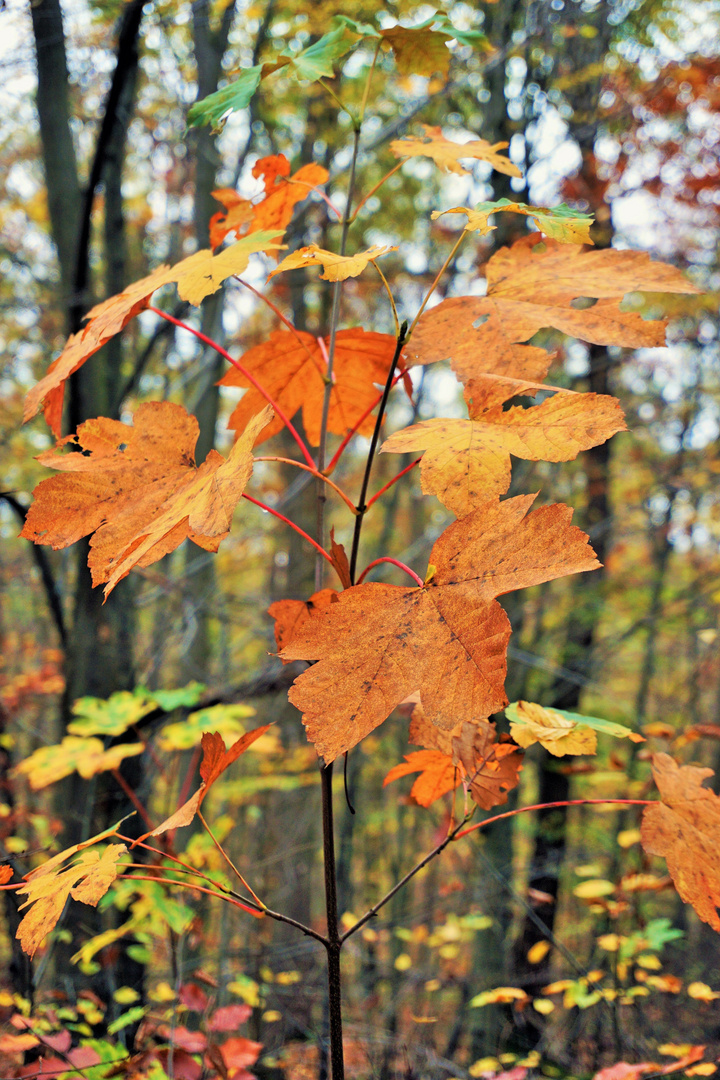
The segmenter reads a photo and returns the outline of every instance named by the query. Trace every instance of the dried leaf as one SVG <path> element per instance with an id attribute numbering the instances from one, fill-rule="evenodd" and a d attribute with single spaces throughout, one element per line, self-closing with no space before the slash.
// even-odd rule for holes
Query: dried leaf
<path id="1" fill-rule="evenodd" d="M 459 517 L 466 516 L 485 496 L 507 492 L 511 478 L 510 454 L 526 460 L 562 461 L 574 459 L 580 451 L 603 442 L 626 426 L 618 400 L 610 396 L 562 391 L 529 408 L 516 406 L 506 410 L 502 404 L 517 394 L 535 390 L 525 384 L 486 377 L 472 380 L 467 389 L 471 415 L 467 420 L 446 418 L 426 420 L 397 432 L 384 442 L 381 453 L 423 452 L 421 467 L 422 491 L 433 494 Z"/>
<path id="2" fill-rule="evenodd" d="M 255 178 L 264 177 L 265 197 L 257 204 L 245 199 L 232 189 L 222 189 L 213 192 L 213 196 L 225 206 L 227 213 L 218 212 L 210 220 L 210 242 L 214 249 L 230 234 L 243 228 L 248 236 L 260 230 L 278 232 L 284 232 L 292 217 L 295 206 L 307 198 L 312 188 L 324 184 L 329 176 L 327 169 L 315 163 L 306 164 L 290 177 L 290 165 L 285 155 L 279 154 L 259 159 L 253 167 L 252 174 Z"/>
<path id="3" fill-rule="evenodd" d="M 582 715 L 560 709 L 547 709 L 537 704 L 521 701 L 507 706 L 506 714 L 511 723 L 511 736 L 524 748 L 538 741 L 552 754 L 559 757 L 565 754 L 596 753 L 594 733 L 599 732 L 618 738 L 628 738 L 637 744 L 646 740 L 626 726 L 601 718 Z M 579 739 L 582 745 L 592 745 L 592 749 L 569 749 L 577 744 Z"/>
<path id="4" fill-rule="evenodd" d="M 507 741 L 497 742 L 494 724 L 484 720 L 464 721 L 460 734 L 453 739 L 454 758 L 462 764 L 472 799 L 484 810 L 507 803 L 507 793 L 517 786 L 522 765 L 522 755 L 514 743 Z"/>
<path id="5" fill-rule="evenodd" d="M 57 550 L 91 533 L 89 564 L 94 584 L 106 582 L 105 597 L 134 566 L 147 566 L 176 548 L 187 536 L 204 549 L 214 551 L 229 532 L 233 511 L 253 470 L 252 447 L 259 433 L 274 415 L 270 405 L 252 419 L 225 459 L 213 449 L 199 468 L 194 465 L 194 449 L 199 430 L 198 422 L 183 407 L 167 402 L 149 402 L 137 407 L 134 427 L 104 417 L 84 422 L 76 434 L 62 441 L 82 448 L 84 453 L 61 454 L 56 450 L 39 455 L 38 460 L 61 473 L 39 483 L 21 535 L 38 543 L 50 545 Z"/>
<path id="6" fill-rule="evenodd" d="M 334 528 L 331 528 L 330 536 L 331 540 L 331 547 L 330 551 L 332 564 L 344 589 L 351 587 L 352 583 L 347 555 L 343 545 L 336 543 L 334 536 Z"/>
<path id="7" fill-rule="evenodd" d="M 248 350 L 239 361 L 258 380 L 286 414 L 292 418 L 301 408 L 305 433 L 312 446 L 319 445 L 325 386 L 325 360 L 317 338 L 306 332 L 274 331 L 267 340 Z M 334 434 L 343 435 L 352 428 L 378 398 L 374 383 L 385 383 L 395 349 L 395 339 L 390 335 L 366 331 L 357 327 L 339 331 L 336 336 L 328 430 Z M 231 429 L 242 430 L 252 415 L 262 407 L 264 400 L 256 389 L 250 388 L 236 407 L 227 423 Z M 250 387 L 248 380 L 233 367 L 220 381 L 220 385 Z M 283 421 L 277 420 L 262 431 L 261 442 L 281 431 Z M 371 433 L 375 424 L 374 416 L 368 416 L 358 429 L 361 435 Z"/>
<path id="8" fill-rule="evenodd" d="M 465 214 L 468 219 L 465 231 L 478 231 L 481 235 L 487 235 L 497 227 L 488 224 L 488 218 L 498 211 L 513 212 L 533 219 L 541 232 L 549 238 L 562 243 L 593 244 L 589 231 L 594 219 L 592 215 L 584 214 L 572 209 L 564 203 L 552 208 L 533 207 L 503 198 L 494 202 L 484 202 L 477 204 L 475 208 L 457 207 L 444 211 L 434 211 L 431 216 L 434 221 L 445 214 Z"/>
<path id="9" fill-rule="evenodd" d="M 540 244 L 537 236 L 531 235 L 494 254 L 487 264 L 487 295 L 483 297 L 459 297 L 446 299 L 422 316 L 404 352 L 409 363 L 425 364 L 449 358 L 453 369 L 463 383 L 484 372 L 538 381 L 544 379 L 551 357 L 541 349 L 520 345 L 542 328 L 550 327 L 592 343 L 636 347 L 665 345 L 665 320 L 644 320 L 637 312 L 621 310 L 619 302 L 629 292 L 695 293 L 699 291 L 675 267 L 651 260 L 646 252 L 609 249 L 585 252 L 575 245 L 563 245 L 550 240 Z M 583 297 L 598 300 L 593 306 L 578 309 L 573 303 Z"/>
<path id="10" fill-rule="evenodd" d="M 453 39 L 451 34 L 431 29 L 431 23 L 435 21 L 434 15 L 424 25 L 413 27 L 404 27 L 400 25 L 381 31 L 382 37 L 392 48 L 398 73 L 405 76 L 415 75 L 428 77 L 437 74 L 446 79 L 448 75 L 451 56 L 446 43 Z"/>
<path id="11" fill-rule="evenodd" d="M 282 237 L 282 232 L 257 232 L 238 241 L 214 257 L 210 250 L 199 251 L 172 267 L 160 266 L 150 275 L 130 285 L 122 292 L 95 306 L 86 317 L 88 323 L 82 331 L 70 337 L 61 355 L 51 363 L 46 374 L 28 393 L 25 400 L 23 419 L 26 423 L 43 406 L 47 422 L 56 436 L 60 438 L 65 381 L 108 341 L 125 327 L 137 314 L 148 306 L 155 291 L 166 284 L 177 283 L 180 298 L 198 305 L 204 298 L 217 290 L 226 278 L 242 272 L 247 266 L 250 254 L 281 247 L 275 241 Z"/>
<path id="12" fill-rule="evenodd" d="M 25 952 L 32 958 L 38 947 L 55 926 L 64 908 L 66 902 L 70 897 L 94 907 L 105 894 L 117 876 L 119 859 L 128 852 L 125 844 L 110 844 L 101 854 L 95 849 L 82 852 L 70 866 L 56 872 L 56 868 L 78 849 L 74 848 L 69 849 L 26 876 L 26 883 L 17 890 L 18 894 L 27 897 L 19 909 L 29 908 L 19 925 L 16 936 Z"/>
<path id="13" fill-rule="evenodd" d="M 668 754 L 654 754 L 653 759 L 653 775 L 662 801 L 644 809 L 640 834 L 643 848 L 650 854 L 664 857 L 678 893 L 684 901 L 691 904 L 700 918 L 720 932 L 720 922 L 717 909 L 720 904 L 720 871 L 716 860 L 720 842 L 720 798 L 711 790 L 702 786 L 704 780 L 713 775 L 713 770 L 694 766 L 679 766 Z"/>
<path id="14" fill-rule="evenodd" d="M 281 658 L 320 661 L 296 679 L 289 698 L 302 711 L 309 738 L 327 763 L 353 746 L 383 722 L 397 704 L 419 689 L 427 715 L 441 728 L 451 729 L 461 720 L 490 714 L 505 705 L 504 682 L 509 621 L 495 598 L 509 591 L 598 566 L 584 533 L 569 524 L 571 511 L 563 505 L 543 507 L 525 516 L 535 496 L 524 496 L 498 503 L 493 500 L 448 528 L 434 544 L 429 573 L 424 588 L 407 588 L 377 583 L 363 584 L 344 591 L 328 609 L 307 621 Z"/>
<path id="15" fill-rule="evenodd" d="M 190 824 L 211 787 L 229 766 L 236 760 L 258 739 L 269 730 L 270 725 L 265 725 L 244 734 L 228 749 L 219 733 L 204 732 L 201 741 L 203 756 L 199 771 L 203 783 L 189 800 L 158 826 L 139 839 L 143 840 L 148 836 L 158 836 L 168 831 Z"/>
<path id="16" fill-rule="evenodd" d="M 523 1003 L 527 1002 L 529 998 L 525 991 L 518 988 L 510 987 L 501 987 L 483 992 L 472 998 L 468 1004 L 470 1008 L 482 1007 L 491 1004 L 518 1002 Z"/>
<path id="17" fill-rule="evenodd" d="M 413 710 L 409 728 L 408 741 L 413 744 L 421 746 L 427 749 L 436 749 L 449 756 L 453 755 L 453 739 L 460 734 L 462 727 L 462 721 L 450 730 L 440 729 L 426 717 L 421 702 Z"/>
<path id="18" fill-rule="evenodd" d="M 461 175 L 470 171 L 458 163 L 462 159 L 475 159 L 489 162 L 495 170 L 509 176 L 522 177 L 520 169 L 505 156 L 498 152 L 508 146 L 508 142 L 489 143 L 481 138 L 464 143 L 458 143 L 447 139 L 443 136 L 441 126 L 423 125 L 424 137 L 408 137 L 390 142 L 390 150 L 397 158 L 429 157 L 443 170 Z"/>
<path id="19" fill-rule="evenodd" d="M 534 703 L 520 701 L 508 707 L 507 714 L 511 721 L 510 730 L 513 739 L 524 749 L 538 742 L 554 756 L 561 757 L 567 754 L 595 754 L 597 750 L 597 738 L 595 733 L 588 727 L 552 709 L 547 709 Z"/>
<path id="20" fill-rule="evenodd" d="M 350 256 L 342 256 L 320 248 L 314 243 L 290 253 L 268 276 L 273 277 L 278 273 L 311 265 L 320 265 L 324 268 L 320 278 L 330 281 L 343 281 L 350 277 L 355 277 L 362 273 L 369 263 L 398 248 L 381 245 L 375 245 L 363 252 Z"/>
<path id="21" fill-rule="evenodd" d="M 270 605 L 268 613 L 275 621 L 274 633 L 278 652 L 287 646 L 307 620 L 321 611 L 337 600 L 338 592 L 330 587 L 314 593 L 308 601 L 290 600 L 279 600 Z M 291 662 L 283 660 L 283 663 Z"/>

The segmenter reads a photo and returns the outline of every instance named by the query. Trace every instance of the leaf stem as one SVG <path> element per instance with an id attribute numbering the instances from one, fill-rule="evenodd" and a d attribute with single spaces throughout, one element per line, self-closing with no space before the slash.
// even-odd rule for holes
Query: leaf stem
<path id="1" fill-rule="evenodd" d="M 330 486 L 342 499 L 354 515 L 358 512 L 352 501 L 341 488 L 332 481 L 325 475 L 316 469 L 295 460 L 279 456 L 268 455 L 266 456 L 256 456 L 254 461 L 275 461 L 291 465 L 301 469 L 309 473 Z"/>
<path id="2" fill-rule="evenodd" d="M 368 500 L 367 505 L 367 510 L 392 486 L 402 477 L 418 465 L 422 458 L 418 458 L 403 469 Z"/>
<path id="3" fill-rule="evenodd" d="M 193 883 L 175 879 L 165 878 L 155 875 L 119 874 L 117 878 L 127 880 L 135 880 L 154 881 L 164 885 L 174 885 L 200 892 L 223 900 L 247 912 L 257 918 L 264 916 L 265 910 L 258 911 L 255 907 L 251 907 L 227 893 L 215 891 Z"/>
<path id="4" fill-rule="evenodd" d="M 379 36 L 376 46 L 372 61 L 369 69 L 364 88 L 360 111 L 359 121 L 360 125 L 363 123 L 367 106 L 372 78 L 383 39 Z"/>
<path id="5" fill-rule="evenodd" d="M 402 562 L 389 556 L 385 556 L 376 559 L 366 566 L 358 578 L 356 584 L 360 584 L 371 569 L 377 565 L 383 563 L 390 563 L 401 569 L 411 576 L 419 587 L 423 587 L 424 582 L 412 569 Z"/>
<path id="6" fill-rule="evenodd" d="M 351 219 L 351 224 L 355 221 L 359 212 L 363 206 L 379 189 L 384 183 L 402 167 L 406 159 L 403 159 L 381 178 L 381 180 L 376 184 L 371 189 L 362 199 L 357 205 Z"/>
<path id="7" fill-rule="evenodd" d="M 444 262 L 438 271 L 420 307 L 407 332 L 406 339 L 409 339 L 431 296 L 445 271 L 451 262 L 466 236 L 468 234 L 463 230 L 451 250 Z"/>
<path id="8" fill-rule="evenodd" d="M 402 323 L 397 337 L 396 346 L 381 399 L 378 413 L 369 450 L 357 508 L 358 514 L 355 521 L 355 525 L 350 562 L 350 576 L 353 583 L 357 562 L 359 544 L 364 516 L 367 510 L 366 499 L 370 476 L 383 418 L 388 399 L 394 380 L 395 370 L 401 353 L 407 338 L 407 323 Z"/>
<path id="9" fill-rule="evenodd" d="M 221 346 L 211 338 L 190 325 L 149 304 L 147 309 L 169 322 L 189 332 L 215 350 L 237 369 L 258 391 L 273 408 L 296 442 L 303 456 L 308 464 L 314 467 L 314 462 L 304 442 L 290 420 L 277 402 L 242 364 L 234 358 Z"/>
<path id="10" fill-rule="evenodd" d="M 326 360 L 325 385 L 321 417 L 320 436 L 317 457 L 317 472 L 324 472 L 327 440 L 328 421 L 333 385 L 333 373 L 341 294 L 342 282 L 338 279 L 334 286 L 330 323 L 330 329 Z M 344 256 L 346 251 L 351 209 L 354 193 L 360 134 L 360 125 L 354 124 L 354 138 L 346 200 L 342 222 L 342 228 L 339 255 Z M 320 481 L 316 481 L 316 533 L 319 544 L 323 544 L 324 540 L 325 493 Z M 323 574 L 323 566 L 319 559 L 315 560 L 315 590 L 322 588 Z"/>
<path id="11" fill-rule="evenodd" d="M 253 899 L 262 910 L 265 906 L 252 889 L 234 863 L 222 845 L 217 839 L 200 810 L 198 810 L 198 816 L 214 845 L 217 850 L 225 860 L 245 889 L 249 892 Z"/>
<path id="12" fill-rule="evenodd" d="M 532 811 L 583 805 L 636 805 L 645 806 L 654 804 L 652 800 L 614 799 L 578 799 L 538 804 L 522 807 L 488 818 L 454 834 L 454 839 L 459 839 L 477 830 L 497 821 Z"/>
<path id="13" fill-rule="evenodd" d="M 388 283 L 382 271 L 376 261 L 372 260 L 372 264 L 378 273 L 382 281 L 389 299 L 393 315 L 395 330 L 396 339 L 399 334 L 400 324 L 396 306 L 393 296 Z"/>
<path id="14" fill-rule="evenodd" d="M 149 815 L 147 810 L 120 772 L 118 768 L 115 768 L 110 771 L 114 778 L 125 794 L 128 799 L 138 812 L 150 829 L 152 830 L 156 827 Z"/>
<path id="15" fill-rule="evenodd" d="M 332 564 L 332 558 L 318 543 L 296 524 L 284 515 L 266 504 L 244 493 L 242 497 L 256 505 L 284 522 L 292 528 L 316 549 L 319 554 Z"/>

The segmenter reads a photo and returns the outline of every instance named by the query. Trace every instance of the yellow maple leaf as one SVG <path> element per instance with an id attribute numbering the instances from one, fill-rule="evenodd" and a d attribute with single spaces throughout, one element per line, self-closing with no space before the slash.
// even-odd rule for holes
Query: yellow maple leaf
<path id="1" fill-rule="evenodd" d="M 140 743 L 120 744 L 105 750 L 102 740 L 95 737 L 82 737 L 70 735 L 64 737 L 60 744 L 42 747 L 16 766 L 16 771 L 27 776 L 31 788 L 37 791 L 77 771 L 85 780 L 101 772 L 118 768 L 125 758 L 141 754 L 145 747 Z"/>
<path id="2" fill-rule="evenodd" d="M 329 281 L 342 281 L 350 277 L 356 277 L 366 268 L 369 262 L 373 262 L 379 257 L 397 249 L 397 247 L 375 245 L 363 252 L 350 256 L 343 256 L 321 249 L 314 243 L 291 253 L 270 273 L 269 278 L 285 271 L 311 265 L 321 265 L 323 269 L 322 278 Z"/>
<path id="3" fill-rule="evenodd" d="M 459 143 L 449 140 L 444 137 L 440 126 L 423 125 L 425 133 L 424 138 L 408 137 L 390 142 L 390 150 L 397 158 L 408 158 L 420 156 L 429 157 L 443 170 L 462 175 L 470 171 L 459 164 L 459 160 L 472 158 L 490 163 L 495 170 L 506 175 L 518 177 L 522 176 L 521 170 L 505 156 L 498 152 L 508 146 L 507 142 L 490 143 L 482 139 L 477 139 L 464 143 Z"/>
<path id="4" fill-rule="evenodd" d="M 518 702 L 515 713 L 516 719 L 512 721 L 510 726 L 512 738 L 522 747 L 526 748 L 538 742 L 554 756 L 561 757 L 567 754 L 595 754 L 597 747 L 597 736 L 591 729 L 552 710 L 531 702 Z"/>
<path id="5" fill-rule="evenodd" d="M 83 851 L 73 863 L 61 870 L 57 868 L 77 851 L 77 847 L 69 849 L 26 876 L 26 883 L 17 890 L 18 894 L 28 897 L 20 907 L 29 909 L 20 923 L 16 935 L 23 949 L 31 958 L 48 933 L 53 930 L 69 897 L 94 907 L 105 893 L 118 875 L 118 861 L 127 851 L 125 844 L 111 844 L 101 853 L 96 850 Z"/>

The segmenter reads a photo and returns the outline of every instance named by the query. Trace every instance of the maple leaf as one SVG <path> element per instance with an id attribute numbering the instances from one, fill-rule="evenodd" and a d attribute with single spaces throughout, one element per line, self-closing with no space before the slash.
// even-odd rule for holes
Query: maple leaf
<path id="1" fill-rule="evenodd" d="M 428 77 L 438 73 L 444 79 L 448 77 L 451 55 L 447 48 L 447 42 L 452 40 L 452 34 L 430 28 L 437 18 L 434 14 L 424 23 L 414 27 L 405 27 L 398 25 L 381 31 L 381 36 L 392 48 L 398 73 L 405 76 L 415 75 Z"/>
<path id="2" fill-rule="evenodd" d="M 460 734 L 453 739 L 454 757 L 462 764 L 472 799 L 484 810 L 507 803 L 507 793 L 517 786 L 522 765 L 522 755 L 515 744 L 504 737 L 498 743 L 494 724 L 485 720 L 477 720 L 463 723 Z"/>
<path id="3" fill-rule="evenodd" d="M 274 331 L 267 340 L 247 351 L 239 361 L 258 380 L 290 419 L 302 408 L 303 424 L 308 440 L 313 447 L 319 445 L 325 389 L 323 353 L 317 338 L 306 332 Z M 339 331 L 335 338 L 334 381 L 331 389 L 328 431 L 341 436 L 353 427 L 378 398 L 374 383 L 385 383 L 395 349 L 395 339 L 390 335 L 366 331 L 357 327 Z M 256 389 L 250 388 L 233 411 L 228 422 L 230 429 L 242 430 L 250 418 L 262 405 L 263 399 Z M 236 369 L 232 367 L 219 382 L 225 386 L 250 386 L 248 380 Z M 262 431 L 261 442 L 282 429 L 282 422 L 277 420 Z M 357 428 L 361 434 L 371 434 L 375 421 L 371 415 Z"/>
<path id="4" fill-rule="evenodd" d="M 483 1007 L 490 1004 L 518 1002 L 523 1004 L 530 1000 L 527 994 L 523 989 L 512 987 L 499 987 L 497 988 L 485 991 L 477 995 L 468 1002 L 469 1007 Z"/>
<path id="5" fill-rule="evenodd" d="M 270 605 L 268 613 L 275 621 L 274 629 L 276 645 L 279 652 L 290 643 L 298 631 L 306 621 L 336 601 L 338 594 L 337 590 L 330 588 L 325 588 L 315 593 L 306 601 L 288 599 L 277 601 Z M 283 663 L 291 662 L 284 659 Z"/>
<path id="6" fill-rule="evenodd" d="M 247 266 L 250 254 L 281 247 L 275 242 L 283 233 L 262 231 L 241 239 L 217 255 L 208 250 L 199 251 L 171 267 L 161 266 L 148 276 L 132 284 L 120 293 L 95 306 L 86 316 L 87 324 L 83 330 L 69 338 L 63 351 L 50 365 L 45 375 L 26 395 L 23 418 L 24 423 L 35 416 L 42 405 L 49 427 L 60 438 L 65 381 L 108 341 L 125 327 L 137 314 L 148 306 L 154 293 L 164 285 L 176 282 L 180 298 L 197 306 L 206 297 L 217 290 L 227 277 L 241 273 Z"/>
<path id="7" fill-rule="evenodd" d="M 460 159 L 475 159 L 489 162 L 495 170 L 509 176 L 522 177 L 520 169 L 499 151 L 510 145 L 506 142 L 491 144 L 481 138 L 464 143 L 458 143 L 447 139 L 443 136 L 441 127 L 422 124 L 426 136 L 419 138 L 410 136 L 390 142 L 390 150 L 397 158 L 410 158 L 420 156 L 430 157 L 441 169 L 462 175 L 470 171 L 458 163 Z"/>
<path id="8" fill-rule="evenodd" d="M 223 739 L 230 738 L 236 739 L 245 732 L 245 728 L 241 721 L 255 715 L 256 711 L 253 707 L 242 703 L 232 703 L 212 706 L 191 713 L 183 720 L 168 724 L 163 727 L 158 738 L 158 746 L 164 751 L 187 750 L 200 745 L 204 733 L 210 731 L 220 734 Z"/>
<path id="9" fill-rule="evenodd" d="M 214 249 L 231 233 L 248 226 L 245 231 L 249 235 L 259 230 L 284 232 L 292 217 L 295 206 L 307 198 L 312 188 L 324 184 L 329 176 L 328 170 L 316 163 L 310 163 L 303 166 L 290 177 L 290 164 L 284 154 L 258 159 L 252 170 L 252 175 L 257 178 L 264 176 L 265 196 L 258 204 L 245 199 L 232 189 L 221 189 L 212 193 L 224 206 L 227 213 L 218 212 L 210 220 L 210 244 Z"/>
<path id="10" fill-rule="evenodd" d="M 85 453 L 62 454 L 56 449 L 38 456 L 39 461 L 61 473 L 39 483 L 21 535 L 36 542 L 62 548 L 91 533 L 89 564 L 94 585 L 106 582 L 105 597 L 134 566 L 147 566 L 176 548 L 187 536 L 206 550 L 215 551 L 229 532 L 233 511 L 253 470 L 252 447 L 260 431 L 274 415 L 270 405 L 252 419 L 225 459 L 213 449 L 199 468 L 194 464 L 194 449 L 199 431 L 198 421 L 181 406 L 166 402 L 142 403 L 136 411 L 134 427 L 103 417 L 80 424 L 77 434 L 61 441 L 59 448 L 71 442 Z"/>
<path id="11" fill-rule="evenodd" d="M 105 700 L 88 696 L 76 700 L 72 707 L 72 714 L 78 718 L 67 724 L 67 731 L 72 735 L 95 736 L 117 736 L 122 734 L 150 712 L 157 708 L 157 701 L 144 692 L 118 691 Z"/>
<path id="12" fill-rule="evenodd" d="M 488 220 L 491 215 L 500 211 L 513 212 L 533 219 L 542 233 L 549 238 L 562 243 L 593 244 L 589 231 L 594 219 L 592 215 L 584 214 L 573 210 L 564 203 L 552 208 L 535 207 L 503 198 L 494 202 L 481 202 L 472 209 L 465 207 L 456 207 L 443 211 L 435 211 L 430 215 L 433 221 L 446 214 L 465 214 L 468 220 L 464 231 L 476 231 L 483 235 L 487 235 L 497 227 L 490 225 Z"/>
<path id="13" fill-rule="evenodd" d="M 543 350 L 523 344 L 539 330 L 550 327 L 593 344 L 632 347 L 659 346 L 665 343 L 666 320 L 645 320 L 637 312 L 621 310 L 619 301 L 629 292 L 695 293 L 699 291 L 677 268 L 651 260 L 646 252 L 607 250 L 585 252 L 575 245 L 562 245 L 550 240 L 539 243 L 537 235 L 530 235 L 495 253 L 486 265 L 487 296 L 448 298 L 422 315 L 405 349 L 408 364 L 426 364 L 448 358 L 455 373 L 464 383 L 483 372 L 510 376 L 518 379 L 543 380 L 552 357 Z M 598 300 L 592 307 L 574 308 L 573 302 L 583 297 Z"/>
<path id="14" fill-rule="evenodd" d="M 355 277 L 362 273 L 369 263 L 398 248 L 384 245 L 375 245 L 365 251 L 349 256 L 343 256 L 320 248 L 314 243 L 297 250 L 286 256 L 274 270 L 269 274 L 270 278 L 281 272 L 311 265 L 320 265 L 324 268 L 320 278 L 330 281 L 343 281 L 350 277 Z"/>
<path id="15" fill-rule="evenodd" d="M 438 726 L 449 729 L 462 720 L 494 713 L 506 703 L 503 686 L 510 629 L 508 619 L 495 598 L 508 592 L 599 565 L 584 533 L 569 524 L 572 511 L 559 503 L 527 513 L 535 496 L 523 496 L 500 503 L 491 500 L 444 531 L 433 547 L 425 587 L 419 588 L 369 583 L 346 589 L 330 607 L 307 622 L 282 654 L 282 658 L 320 661 L 296 679 L 289 698 L 302 712 L 309 739 L 327 763 L 352 747 L 383 722 L 397 704 L 419 689 L 425 711 Z"/>
<path id="16" fill-rule="evenodd" d="M 145 748 L 143 743 L 123 743 L 106 750 L 100 738 L 69 735 L 63 738 L 60 744 L 40 747 L 15 767 L 16 772 L 27 776 L 32 790 L 40 790 L 77 771 L 85 780 L 101 772 L 117 769 L 125 758 L 142 754 Z"/>
<path id="17" fill-rule="evenodd" d="M 510 730 L 513 739 L 524 749 L 538 742 L 554 756 L 561 757 L 566 755 L 595 754 L 597 750 L 597 736 L 591 728 L 567 717 L 559 711 L 548 709 L 534 703 L 521 701 L 508 707 L 507 714 L 511 721 Z"/>
<path id="18" fill-rule="evenodd" d="M 594 754 L 596 750 L 596 731 L 618 738 L 629 738 L 633 743 L 645 742 L 644 737 L 621 724 L 601 718 L 578 714 L 560 709 L 548 709 L 534 703 L 519 701 L 506 707 L 506 715 L 511 723 L 511 735 L 520 746 L 527 747 L 538 741 L 554 756 L 563 756 L 567 754 Z M 578 746 L 592 747 L 587 749 L 577 749 Z"/>
<path id="19" fill-rule="evenodd" d="M 158 836 L 168 831 L 190 824 L 211 787 L 230 765 L 235 761 L 258 739 L 269 730 L 271 724 L 248 731 L 227 749 L 221 734 L 206 732 L 202 735 L 201 743 L 203 756 L 199 771 L 202 781 L 201 785 L 193 795 L 168 818 L 153 830 L 139 839 L 143 840 L 148 836 Z"/>
<path id="20" fill-rule="evenodd" d="M 451 756 L 436 749 L 423 749 L 404 756 L 406 761 L 395 766 L 388 772 L 383 782 L 384 787 L 395 780 L 419 772 L 420 774 L 411 788 L 410 795 L 420 806 L 427 807 L 439 798 L 457 788 L 462 781 L 463 771 Z"/>
<path id="21" fill-rule="evenodd" d="M 536 387 L 508 380 L 478 377 L 469 383 L 466 393 L 470 408 L 470 419 L 431 419 L 401 430 L 385 441 L 380 452 L 402 453 L 422 451 L 421 484 L 424 493 L 433 494 L 459 517 L 468 514 L 484 496 L 507 492 L 511 477 L 510 455 L 529 460 L 561 461 L 574 459 L 580 451 L 603 442 L 625 427 L 622 411 L 617 400 L 611 396 L 560 391 L 540 404 L 527 408 L 517 406 L 504 410 L 504 402 L 519 393 L 536 393 Z"/>
<path id="22" fill-rule="evenodd" d="M 644 809 L 641 827 L 642 847 L 650 854 L 664 857 L 677 891 L 684 901 L 691 904 L 700 918 L 720 932 L 720 920 L 717 909 L 720 904 L 720 873 L 717 862 L 717 853 L 720 842 L 720 798 L 712 791 L 702 786 L 704 780 L 713 775 L 713 770 L 694 766 L 679 766 L 668 754 L 653 755 L 653 775 L 662 801 Z"/>
<path id="23" fill-rule="evenodd" d="M 60 871 L 58 867 L 79 850 L 77 846 L 69 849 L 25 876 L 25 884 L 17 889 L 18 894 L 27 897 L 19 909 L 29 908 L 18 926 L 16 936 L 25 952 L 32 958 L 40 944 L 56 924 L 69 897 L 95 907 L 118 875 L 118 860 L 128 852 L 125 844 L 110 844 L 101 854 L 96 850 L 82 851 L 78 859 Z"/>

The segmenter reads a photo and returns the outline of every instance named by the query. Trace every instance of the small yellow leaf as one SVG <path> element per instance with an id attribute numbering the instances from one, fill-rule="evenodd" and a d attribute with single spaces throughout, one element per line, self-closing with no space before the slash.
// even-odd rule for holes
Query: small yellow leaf
<path id="1" fill-rule="evenodd" d="M 542 940 L 537 942 L 528 950 L 527 959 L 530 964 L 537 964 L 542 961 L 551 949 L 551 943 L 545 940 Z"/>
<path id="2" fill-rule="evenodd" d="M 650 954 L 644 954 L 637 957 L 635 961 L 639 966 L 647 970 L 652 970 L 654 971 L 661 970 L 662 964 L 660 960 L 656 955 Z"/>
<path id="3" fill-rule="evenodd" d="M 620 831 L 617 835 L 617 842 L 620 847 L 625 849 L 630 847 L 639 842 L 641 838 L 641 834 L 638 828 L 629 829 Z"/>
<path id="4" fill-rule="evenodd" d="M 362 273 L 369 263 L 398 248 L 381 245 L 375 245 L 363 252 L 350 256 L 343 256 L 320 248 L 313 243 L 293 252 L 284 258 L 276 268 L 270 273 L 269 278 L 288 270 L 313 265 L 320 265 L 324 268 L 320 278 L 330 281 L 343 281 L 350 277 L 355 277 Z"/>
<path id="5" fill-rule="evenodd" d="M 602 879 L 592 879 L 579 883 L 573 890 L 573 894 L 580 899 L 591 900 L 610 895 L 615 891 L 615 886 L 609 881 Z"/>
<path id="6" fill-rule="evenodd" d="M 715 992 L 706 984 L 702 982 L 694 982 L 688 985 L 687 991 L 688 996 L 696 1000 L 699 1000 L 707 1003 L 720 998 L 720 993 Z"/>
<path id="7" fill-rule="evenodd" d="M 547 999 L 538 998 L 533 1000 L 533 1008 L 542 1015 L 548 1015 L 556 1008 L 553 1002 Z"/>
<path id="8" fill-rule="evenodd" d="M 554 756 L 561 757 L 566 755 L 595 754 L 597 747 L 597 738 L 595 732 L 588 727 L 568 718 L 551 709 L 547 709 L 535 703 L 521 701 L 516 704 L 510 726 L 512 738 L 524 749 L 538 742 Z"/>
<path id="9" fill-rule="evenodd" d="M 394 963 L 394 967 L 399 971 L 408 971 L 412 966 L 412 960 L 409 954 L 405 953 L 401 953 L 397 957 Z"/>

